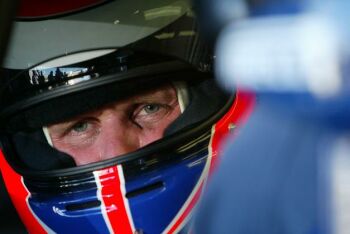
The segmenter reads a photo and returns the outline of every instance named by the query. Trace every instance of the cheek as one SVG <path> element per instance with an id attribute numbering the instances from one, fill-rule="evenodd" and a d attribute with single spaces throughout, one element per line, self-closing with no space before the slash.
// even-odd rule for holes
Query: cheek
<path id="1" fill-rule="evenodd" d="M 71 156 L 74 160 L 77 165 L 77 166 L 95 162 L 99 161 L 101 157 L 102 153 L 101 144 L 96 144 L 96 143 L 87 147 L 75 147 L 69 144 L 66 144 L 62 142 L 57 142 L 53 144 L 55 148 Z"/>

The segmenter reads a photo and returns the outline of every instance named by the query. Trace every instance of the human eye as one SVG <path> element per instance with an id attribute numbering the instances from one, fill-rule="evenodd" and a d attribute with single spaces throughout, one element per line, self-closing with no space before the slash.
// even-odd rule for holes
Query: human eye
<path id="1" fill-rule="evenodd" d="M 165 106 L 160 104 L 146 104 L 144 105 L 143 105 L 139 114 L 142 115 L 148 115 L 156 113 L 162 109 L 163 108 L 165 108 Z"/>
<path id="2" fill-rule="evenodd" d="M 93 119 L 81 119 L 79 120 L 73 121 L 67 124 L 63 124 L 60 128 L 54 129 L 49 129 L 52 140 L 54 145 L 63 143 L 67 147 L 72 147 L 77 148 L 86 147 L 92 144 L 100 132 L 100 128 L 98 122 Z"/>
<path id="3" fill-rule="evenodd" d="M 87 122 L 79 122 L 75 124 L 71 127 L 71 131 L 73 131 L 77 133 L 81 133 L 87 130 L 89 126 L 89 123 Z"/>
<path id="4" fill-rule="evenodd" d="M 159 120 L 166 116 L 169 111 L 170 111 L 170 107 L 168 105 L 159 103 L 145 103 L 143 104 L 139 104 L 138 106 L 133 113 L 132 117 L 132 121 L 134 121 L 134 123 L 140 127 L 143 127 L 151 123 L 157 122 Z"/>
<path id="5" fill-rule="evenodd" d="M 97 133 L 99 132 L 99 126 L 97 122 L 96 124 L 96 121 L 89 119 L 83 119 L 85 120 L 81 120 L 74 123 L 66 129 L 66 136 L 71 138 L 74 139 L 85 139 L 89 138 L 93 136 Z"/>

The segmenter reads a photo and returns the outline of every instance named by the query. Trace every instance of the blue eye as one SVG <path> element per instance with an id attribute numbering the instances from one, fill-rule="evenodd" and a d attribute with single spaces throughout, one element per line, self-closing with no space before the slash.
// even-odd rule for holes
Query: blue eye
<path id="1" fill-rule="evenodd" d="M 88 127 L 88 123 L 86 122 L 79 122 L 75 124 L 72 128 L 72 130 L 74 130 L 76 132 L 81 132 L 86 131 Z"/>
<path id="2" fill-rule="evenodd" d="M 147 104 L 149 105 L 145 105 L 143 108 L 143 109 L 147 114 L 151 114 L 156 112 L 159 111 L 160 107 L 160 105 L 158 104 Z"/>

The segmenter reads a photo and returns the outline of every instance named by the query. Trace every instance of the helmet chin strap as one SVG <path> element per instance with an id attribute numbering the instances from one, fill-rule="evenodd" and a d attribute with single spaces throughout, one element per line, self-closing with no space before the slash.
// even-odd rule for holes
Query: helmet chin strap
<path id="1" fill-rule="evenodd" d="M 180 108 L 181 113 L 183 113 L 189 103 L 189 96 L 187 87 L 186 82 L 182 81 L 176 81 L 178 82 L 173 82 L 174 88 L 175 86 L 178 101 Z M 52 148 L 53 146 L 53 145 L 51 137 L 48 130 L 47 126 L 44 126 L 42 129 L 45 137 L 48 143 Z"/>

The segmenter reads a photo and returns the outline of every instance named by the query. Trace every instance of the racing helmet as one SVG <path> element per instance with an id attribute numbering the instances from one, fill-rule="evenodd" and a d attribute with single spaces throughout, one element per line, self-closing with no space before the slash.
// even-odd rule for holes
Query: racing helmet
<path id="1" fill-rule="evenodd" d="M 20 15 L 16 20 L 7 54 L 1 69 L 0 90 L 0 135 L 1 139 L 0 168 L 10 196 L 26 228 L 32 233 L 176 233 L 190 230 L 189 220 L 207 180 L 218 160 L 219 147 L 224 138 L 249 111 L 255 101 L 252 95 L 236 91 L 234 95 L 228 95 L 219 89 L 213 79 L 211 64 L 214 58 L 210 48 L 201 40 L 190 1 L 158 0 L 147 1 L 137 0 L 119 0 L 115 1 L 86 1 L 86 4 L 62 7 L 57 10 L 31 5 L 21 8 Z M 94 162 L 78 165 L 72 156 L 53 145 L 47 127 L 66 120 L 82 113 L 86 113 L 157 87 L 169 84 L 174 87 L 182 113 L 167 126 L 161 138 L 135 150 Z"/>

